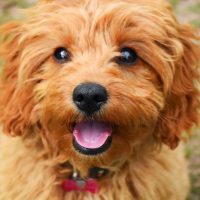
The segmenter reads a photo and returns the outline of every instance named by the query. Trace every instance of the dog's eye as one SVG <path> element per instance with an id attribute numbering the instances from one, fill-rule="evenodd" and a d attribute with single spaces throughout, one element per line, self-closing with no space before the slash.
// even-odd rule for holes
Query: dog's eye
<path id="1" fill-rule="evenodd" d="M 138 56 L 137 54 L 133 49 L 126 47 L 124 48 L 122 48 L 120 52 L 121 54 L 122 55 L 118 57 L 116 61 L 118 64 L 122 65 L 126 65 L 130 66 L 134 64 L 136 64 L 134 63 L 138 60 Z"/>
<path id="2" fill-rule="evenodd" d="M 57 49 L 56 49 L 54 53 L 54 57 L 56 61 L 60 63 L 64 63 L 70 60 L 70 53 L 65 48 L 61 47 Z"/>

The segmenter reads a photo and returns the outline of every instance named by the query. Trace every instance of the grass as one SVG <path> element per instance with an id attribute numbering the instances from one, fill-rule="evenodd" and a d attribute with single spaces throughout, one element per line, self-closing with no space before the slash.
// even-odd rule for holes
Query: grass
<path id="1" fill-rule="evenodd" d="M 200 2 L 199 2 L 196 4 L 188 7 L 188 12 L 191 13 L 196 13 L 198 16 L 199 17 L 195 19 L 190 22 L 195 26 L 200 28 Z"/>
<path id="2" fill-rule="evenodd" d="M 28 5 L 27 0 L 1 0 L 0 3 L 0 24 L 1 24 L 12 19 L 13 18 L 15 18 L 14 14 L 15 15 L 17 11 L 16 8 L 24 8 L 28 7 L 29 3 Z"/>
<path id="3" fill-rule="evenodd" d="M 174 6 L 172 7 L 176 8 L 178 4 L 180 1 L 181 0 L 169 0 L 169 2 Z"/>

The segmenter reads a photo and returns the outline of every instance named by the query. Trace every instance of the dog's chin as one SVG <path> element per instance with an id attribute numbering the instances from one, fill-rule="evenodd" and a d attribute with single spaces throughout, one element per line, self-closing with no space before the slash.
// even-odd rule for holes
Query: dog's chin
<path id="1" fill-rule="evenodd" d="M 87 121 L 77 122 L 73 129 L 73 145 L 75 150 L 82 154 L 90 156 L 94 156 L 100 154 L 101 154 L 108 150 L 112 143 L 112 127 L 109 123 L 100 121 L 91 120 Z"/>

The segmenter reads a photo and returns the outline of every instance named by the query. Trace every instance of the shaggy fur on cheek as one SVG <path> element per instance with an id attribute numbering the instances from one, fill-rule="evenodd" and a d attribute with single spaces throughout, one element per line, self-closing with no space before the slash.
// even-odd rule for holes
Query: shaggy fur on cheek
<path id="1" fill-rule="evenodd" d="M 18 200 L 75 199 L 106 199 L 166 200 L 185 199 L 189 188 L 187 173 L 187 165 L 184 159 L 182 146 L 178 147 L 179 143 L 183 137 L 181 133 L 188 130 L 198 123 L 199 92 L 194 84 L 199 81 L 198 64 L 200 57 L 199 38 L 192 28 L 178 23 L 171 12 L 171 8 L 165 1 L 159 0 L 152 1 L 142 0 L 104 0 L 100 1 L 94 0 L 56 1 L 42 1 L 28 11 L 27 18 L 20 22 L 11 22 L 1 27 L 2 36 L 1 57 L 5 60 L 0 85 L 0 120 L 2 128 L 0 159 L 4 161 L 0 166 L 0 200 L 14 199 Z M 112 143 L 109 149 L 101 154 L 94 156 L 86 156 L 76 151 L 73 146 L 73 127 L 78 123 L 90 120 L 109 123 L 112 128 Z M 79 110 L 73 102 L 73 90 L 82 83 L 96 83 L 106 88 L 108 95 L 108 101 L 99 111 L 88 116 Z M 99 194 L 95 195 L 79 192 L 65 193 L 60 186 L 62 181 L 71 176 L 74 170 L 78 170 L 83 178 L 88 176 L 88 169 L 92 167 L 105 167 L 110 171 L 109 175 L 99 180 L 100 188 Z M 121 55 L 120 51 L 125 47 L 130 48 L 136 52 L 138 58 L 132 65 L 120 64 L 116 61 Z M 66 48 L 70 57 L 66 62 L 59 63 L 55 58 L 54 53 L 59 47 Z"/>

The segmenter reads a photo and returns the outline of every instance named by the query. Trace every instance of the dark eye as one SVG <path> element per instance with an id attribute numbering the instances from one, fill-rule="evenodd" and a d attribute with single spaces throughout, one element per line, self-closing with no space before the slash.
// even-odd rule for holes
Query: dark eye
<path id="1" fill-rule="evenodd" d="M 121 65 L 126 65 L 130 66 L 134 64 L 135 64 L 135 63 L 138 59 L 137 53 L 132 49 L 127 47 L 123 48 L 122 48 L 120 52 L 121 54 L 117 59 L 117 63 Z"/>
<path id="2" fill-rule="evenodd" d="M 54 53 L 54 57 L 56 61 L 60 63 L 64 63 L 70 60 L 70 55 L 68 51 L 69 50 L 64 49 L 66 48 L 61 47 L 57 49 L 56 49 Z"/>

